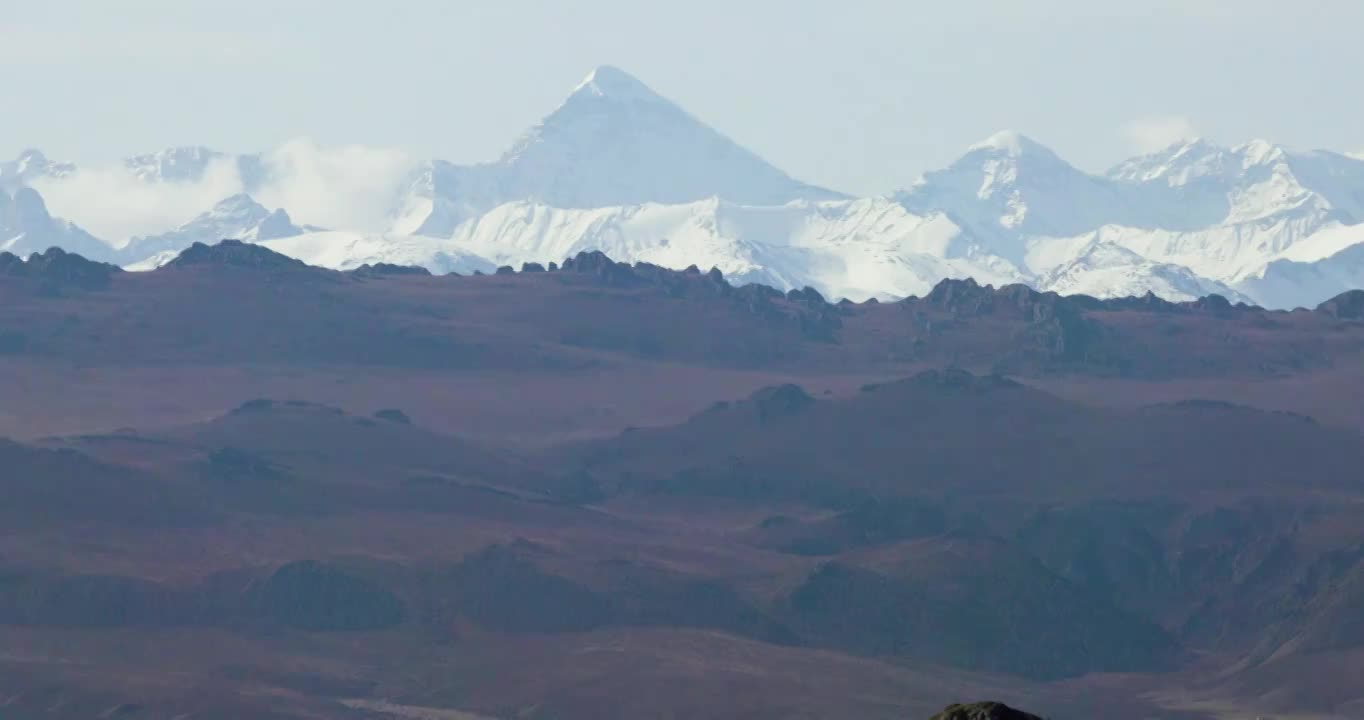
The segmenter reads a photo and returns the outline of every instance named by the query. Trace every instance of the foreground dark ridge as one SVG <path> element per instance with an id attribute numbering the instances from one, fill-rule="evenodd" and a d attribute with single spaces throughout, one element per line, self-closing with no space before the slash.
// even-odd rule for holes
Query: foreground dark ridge
<path id="1" fill-rule="evenodd" d="M 1021 283 L 1002 286 L 980 285 L 973 279 L 944 278 L 922 299 L 948 306 L 955 304 L 978 310 L 998 300 L 1018 303 L 1068 303 L 1080 310 L 1122 310 L 1137 309 L 1167 311 L 1232 310 L 1289 313 L 1301 310 L 1270 310 L 1240 302 L 1233 304 L 1221 295 L 1211 294 L 1192 301 L 1172 302 L 1153 295 L 1100 299 L 1085 295 L 1060 295 L 1054 292 L 1041 292 Z M 310 265 L 255 244 L 226 239 L 212 246 L 196 242 L 156 273 L 169 268 L 214 265 L 275 270 L 293 269 L 367 277 L 392 276 L 431 276 L 426 268 L 385 264 L 363 265 L 350 271 L 334 271 Z M 55 247 L 25 260 L 8 252 L 0 252 L 0 275 L 40 278 L 54 282 L 100 284 L 102 278 L 125 271 L 114 265 L 89 260 Z M 509 265 L 498 268 L 497 275 L 570 271 L 597 275 L 608 282 L 624 283 L 657 281 L 669 274 L 698 275 L 702 272 L 694 265 L 680 272 L 648 263 L 616 263 L 601 251 L 584 251 L 560 264 L 524 263 L 519 271 Z M 1364 290 L 1350 290 L 1318 305 L 1314 311 L 1351 319 L 1364 318 Z M 830 304 L 815 290 L 808 287 L 784 293 L 807 302 Z M 783 292 L 761 284 L 748 284 L 758 295 L 779 295 Z M 722 273 L 714 267 L 704 275 L 717 282 L 725 280 Z M 897 301 L 901 303 L 921 301 L 916 295 Z M 857 305 L 851 301 L 841 300 L 839 306 Z M 859 304 L 880 304 L 874 298 Z"/>
<path id="2" fill-rule="evenodd" d="M 957 365 L 978 371 L 1031 375 L 1065 372 L 1154 378 L 1295 373 L 1350 364 L 1364 349 L 1364 292 L 1352 290 L 1310 311 L 1266 311 L 1213 296 L 1175 304 L 1152 296 L 1108 300 L 1043 293 L 1019 284 L 996 288 L 967 280 L 942 280 L 928 295 L 889 303 L 832 303 L 810 288 L 783 293 L 763 285 L 732 286 L 718 270 L 671 270 L 648 264 L 618 264 L 599 252 L 582 253 L 557 265 L 504 268 L 491 277 L 434 277 L 420 269 L 382 265 L 341 272 L 314 267 L 257 245 L 225 240 L 215 246 L 196 244 L 160 270 L 135 274 L 54 249 L 25 261 L 0 255 L 0 353 L 104 364 L 240 362 L 339 363 L 401 367 L 571 369 L 642 361 L 739 368 L 891 373 L 910 367 Z"/>

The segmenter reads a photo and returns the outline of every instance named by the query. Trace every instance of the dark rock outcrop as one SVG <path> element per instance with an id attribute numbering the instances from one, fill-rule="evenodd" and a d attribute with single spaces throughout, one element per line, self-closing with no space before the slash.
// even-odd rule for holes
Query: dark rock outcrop
<path id="1" fill-rule="evenodd" d="M 1338 319 L 1347 320 L 1359 320 L 1364 319 L 1364 290 L 1350 290 L 1324 302 L 1317 306 L 1316 311 Z"/>
<path id="2" fill-rule="evenodd" d="M 1044 720 L 1039 716 L 1017 709 L 998 702 L 979 702 L 967 704 L 953 704 L 933 716 L 928 720 Z"/>
<path id="3" fill-rule="evenodd" d="M 1181 309 L 1180 305 L 1161 298 L 1148 290 L 1145 295 L 1138 297 L 1131 297 L 1117 298 L 1101 301 L 1103 308 L 1113 310 L 1140 310 L 1151 312 L 1171 313 L 1177 312 Z"/>
<path id="4" fill-rule="evenodd" d="M 581 253 L 564 261 L 561 271 L 589 276 L 608 287 L 655 287 L 674 298 L 719 297 L 776 327 L 796 327 L 805 339 L 817 342 L 836 343 L 842 320 L 840 308 L 828 302 L 815 289 L 807 288 L 784 293 L 768 286 L 749 284 L 736 287 L 729 284 L 717 268 L 703 276 L 695 269 L 678 271 L 647 263 L 628 264 L 615 262 L 599 250 Z"/>
<path id="5" fill-rule="evenodd" d="M 262 246 L 237 240 L 226 239 L 212 246 L 197 241 L 164 267 L 171 268 L 210 267 L 230 267 L 277 271 L 306 271 L 321 273 L 325 271 L 307 265 L 298 259 L 292 258 Z"/>
<path id="6" fill-rule="evenodd" d="M 1224 313 L 1232 311 L 1234 308 L 1228 299 L 1218 294 L 1213 294 L 1199 298 L 1189 305 L 1194 309 L 1214 313 Z"/>
<path id="7" fill-rule="evenodd" d="M 989 285 L 982 286 L 969 278 L 965 280 L 944 279 L 922 301 L 928 305 L 961 316 L 1000 315 L 1014 317 L 1036 323 L 1046 322 L 1062 316 L 1072 316 L 1083 310 L 1097 307 L 1096 301 L 1085 296 L 1064 297 L 1052 292 L 1040 292 L 1023 284 L 1011 284 L 996 289 Z"/>
<path id="8" fill-rule="evenodd" d="M 116 266 L 104 263 L 95 262 L 54 247 L 42 253 L 33 254 L 26 262 L 9 253 L 0 253 L 0 277 L 6 276 L 37 279 L 46 290 L 56 292 L 71 287 L 90 290 L 107 287 L 112 277 L 123 271 Z"/>
<path id="9" fill-rule="evenodd" d="M 760 420 L 764 422 L 778 418 L 796 414 L 817 402 L 803 388 L 794 384 L 777 385 L 759 389 L 748 398 L 748 402 L 756 412 Z"/>
<path id="10" fill-rule="evenodd" d="M 375 264 L 364 264 L 350 271 L 353 276 L 364 278 L 371 278 L 391 276 L 430 276 L 431 272 L 424 267 L 399 265 L 387 263 L 379 263 Z"/>
<path id="11" fill-rule="evenodd" d="M 1075 319 L 1085 312 L 1136 310 L 1148 312 L 1225 314 L 1234 310 L 1258 309 L 1243 303 L 1233 304 L 1224 296 L 1213 294 L 1188 302 L 1176 303 L 1162 299 L 1148 291 L 1144 296 L 1115 298 L 1102 300 L 1086 295 L 1063 296 L 1053 292 L 1042 292 L 1021 284 L 1006 285 L 997 289 L 990 285 L 980 285 L 972 278 L 950 279 L 941 280 L 924 298 L 910 298 L 903 302 L 912 305 L 921 305 L 948 312 L 959 317 L 988 316 L 1009 316 L 1037 323 L 1058 319 Z"/>
<path id="12" fill-rule="evenodd" d="M 925 303 L 954 313 L 969 312 L 979 312 L 994 297 L 993 286 L 980 286 L 972 277 L 961 280 L 946 278 L 936 284 L 922 300 Z"/>
<path id="13" fill-rule="evenodd" d="M 626 286 L 639 284 L 639 280 L 630 265 L 612 261 L 606 254 L 599 251 L 580 252 L 576 257 L 566 259 L 561 266 L 561 271 L 593 276 L 605 284 L 613 286 Z"/>
<path id="14" fill-rule="evenodd" d="M 974 318 L 989 318 L 1023 323 L 1012 331 L 1016 355 L 1041 355 L 1054 361 L 1073 362 L 1095 362 L 1102 340 L 1102 326 L 1086 317 L 1086 312 L 1104 309 L 1104 303 L 1088 296 L 1061 296 L 1053 292 L 1040 292 L 1021 284 L 1008 285 L 997 289 L 989 285 L 982 286 L 970 278 L 963 280 L 946 279 L 938 283 L 928 295 L 922 299 L 912 298 L 902 301 L 902 307 L 913 310 L 947 314 L 964 322 Z"/>
<path id="15" fill-rule="evenodd" d="M 794 289 L 787 293 L 787 298 L 795 302 L 805 306 L 817 308 L 822 308 L 829 304 L 826 300 L 819 292 L 808 286 L 798 290 Z"/>

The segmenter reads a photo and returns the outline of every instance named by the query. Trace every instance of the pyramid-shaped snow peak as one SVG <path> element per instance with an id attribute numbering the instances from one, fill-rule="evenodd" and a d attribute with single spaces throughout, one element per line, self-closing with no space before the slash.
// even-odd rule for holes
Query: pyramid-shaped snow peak
<path id="1" fill-rule="evenodd" d="M 715 196 L 738 203 L 779 204 L 799 199 L 833 199 L 839 194 L 801 183 L 737 144 L 618 68 L 603 66 L 592 71 L 556 110 L 522 137 L 491 170 L 501 188 L 504 201 L 530 199 L 561 207 L 600 207 L 648 203 L 684 203 Z"/>
<path id="2" fill-rule="evenodd" d="M 614 66 L 604 65 L 596 68 L 575 88 L 571 96 L 585 93 L 600 97 L 606 97 L 617 101 L 668 102 L 638 79 L 626 72 Z"/>
<path id="3" fill-rule="evenodd" d="M 975 151 L 984 150 L 999 152 L 1014 156 L 1035 155 L 1056 156 L 1050 149 L 1029 137 L 1015 130 L 1005 130 L 996 133 L 970 146 L 967 150 L 968 154 Z"/>

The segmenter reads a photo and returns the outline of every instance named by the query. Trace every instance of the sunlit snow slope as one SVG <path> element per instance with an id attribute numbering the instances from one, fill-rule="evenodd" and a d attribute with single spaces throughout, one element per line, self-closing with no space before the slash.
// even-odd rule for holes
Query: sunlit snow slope
<path id="1" fill-rule="evenodd" d="M 352 146 L 330 149 L 297 140 L 265 154 L 229 155 L 201 147 L 179 147 L 129 158 L 113 172 L 96 173 L 28 151 L 0 166 L 0 247 L 23 255 L 54 245 L 140 270 L 158 267 L 190 244 L 230 237 L 261 243 L 314 264 L 345 269 L 376 262 L 421 265 L 435 272 L 487 272 L 503 265 L 560 261 L 583 250 L 601 250 L 618 260 L 719 269 L 734 281 L 767 283 L 784 289 L 811 286 L 830 298 L 892 298 L 923 293 L 944 277 L 973 277 L 983 283 L 1023 282 L 1044 290 L 1106 297 L 1152 293 L 1177 301 L 1212 293 L 1272 307 L 1310 306 L 1364 282 L 1364 159 L 1325 151 L 1295 151 L 1260 140 L 1230 147 L 1194 139 L 1123 162 L 1101 176 L 1077 169 L 1041 143 L 1015 132 L 1000 132 L 966 149 L 957 160 L 884 197 L 856 199 L 793 179 L 618 68 L 598 67 L 496 161 L 475 165 L 412 159 L 398 152 Z M 155 233 L 100 239 L 48 213 L 41 193 L 54 193 L 60 213 L 88 227 L 137 225 L 164 215 Z M 108 223 L 123 201 L 142 223 Z M 90 188 L 110 193 L 94 200 Z"/>

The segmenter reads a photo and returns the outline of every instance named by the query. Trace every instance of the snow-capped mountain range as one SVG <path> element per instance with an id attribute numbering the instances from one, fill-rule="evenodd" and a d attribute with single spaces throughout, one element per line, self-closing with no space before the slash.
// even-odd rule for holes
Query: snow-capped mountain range
<path id="1" fill-rule="evenodd" d="M 82 170 L 31 151 L 0 165 L 0 249 L 27 254 L 53 245 L 139 270 L 157 267 L 194 242 L 231 237 L 261 243 L 310 263 L 343 269 L 379 262 L 420 265 L 437 272 L 488 271 L 502 265 L 561 260 L 582 250 L 600 249 L 618 261 L 645 261 L 670 267 L 717 267 L 736 282 L 760 282 L 784 289 L 811 286 L 833 299 L 921 295 L 944 277 L 973 277 L 983 283 L 1025 283 L 1041 289 L 1106 297 L 1152 293 L 1175 301 L 1213 293 L 1270 307 L 1309 306 L 1364 283 L 1364 159 L 1326 151 L 1294 151 L 1260 140 L 1229 148 L 1196 139 L 1120 163 L 1102 176 L 1080 171 L 1044 146 L 1015 132 L 1001 132 L 971 147 L 955 162 L 883 197 L 856 198 L 794 180 L 617 68 L 595 69 L 559 106 L 494 162 L 462 166 L 439 160 L 419 162 L 371 195 L 388 219 L 382 228 L 296 226 L 286 207 L 270 211 L 254 197 L 303 198 L 307 173 L 285 172 L 266 154 L 228 155 L 200 147 L 176 148 L 126 159 L 121 170 L 132 183 L 165 188 L 205 183 L 207 175 L 230 171 L 234 193 L 196 217 L 152 235 L 101 242 L 71 223 L 52 219 L 35 189 L 61 188 Z M 373 171 L 357 161 L 354 175 L 373 178 Z"/>
<path id="2" fill-rule="evenodd" d="M 321 228 L 295 226 L 284 209 L 269 210 L 246 194 L 237 194 L 222 200 L 208 211 L 173 230 L 162 234 L 134 238 L 117 253 L 126 261 L 132 260 L 129 269 L 152 269 L 172 260 L 184 249 L 197 242 L 212 244 L 224 238 L 238 239 L 249 242 L 260 242 L 300 235 L 306 232 L 319 232 Z"/>
<path id="3" fill-rule="evenodd" d="M 177 183 L 201 181 L 214 163 L 227 161 L 234 166 L 243 189 L 249 193 L 264 185 L 269 172 L 261 155 L 253 154 L 232 156 L 201 146 L 171 147 L 155 153 L 142 154 L 126 158 L 123 163 L 124 169 L 138 179 L 150 183 L 166 182 Z"/>
<path id="4" fill-rule="evenodd" d="M 30 187 L 20 186 L 12 194 L 0 188 L 0 252 L 7 252 L 24 257 L 55 246 L 97 259 L 107 258 L 111 253 L 109 246 L 74 224 L 51 216 L 40 194 Z"/>

